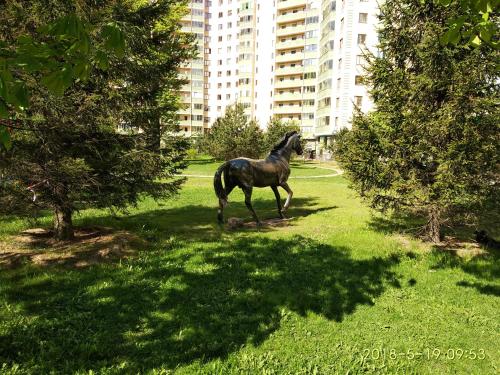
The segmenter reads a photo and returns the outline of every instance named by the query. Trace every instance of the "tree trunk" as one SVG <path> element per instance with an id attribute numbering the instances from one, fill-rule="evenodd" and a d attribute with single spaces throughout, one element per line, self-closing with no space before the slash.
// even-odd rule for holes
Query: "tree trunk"
<path id="1" fill-rule="evenodd" d="M 438 208 L 432 207 L 429 212 L 429 219 L 427 225 L 427 229 L 430 240 L 435 243 L 440 243 L 443 238 L 441 231 L 441 214 Z"/>
<path id="2" fill-rule="evenodd" d="M 55 237 L 59 240 L 70 240 L 74 238 L 74 233 L 72 221 L 72 214 L 71 210 L 66 208 L 56 207 L 54 211 L 54 232 Z"/>
<path id="3" fill-rule="evenodd" d="M 149 120 L 149 127 L 147 130 L 148 134 L 147 135 L 147 146 L 148 150 L 155 153 L 159 153 L 161 149 L 161 121 L 159 117 L 155 117 Z"/>

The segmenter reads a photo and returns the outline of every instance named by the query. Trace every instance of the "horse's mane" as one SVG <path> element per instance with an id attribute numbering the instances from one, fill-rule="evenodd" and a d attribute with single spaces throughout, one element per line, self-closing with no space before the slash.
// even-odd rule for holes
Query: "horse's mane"
<path id="1" fill-rule="evenodd" d="M 276 144 L 273 148 L 270 153 L 272 154 L 277 152 L 285 146 L 290 138 L 291 137 L 296 134 L 298 134 L 298 132 L 296 131 L 289 131 L 291 132 L 287 132 L 284 137 L 280 140 L 280 142 Z"/>

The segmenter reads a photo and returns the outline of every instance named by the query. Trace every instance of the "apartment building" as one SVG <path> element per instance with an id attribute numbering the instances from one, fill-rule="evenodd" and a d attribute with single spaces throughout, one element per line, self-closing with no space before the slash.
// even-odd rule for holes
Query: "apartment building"
<path id="1" fill-rule="evenodd" d="M 181 130 L 188 136 L 199 134 L 212 125 L 216 118 L 223 116 L 226 108 L 236 103 L 242 103 L 248 116 L 258 121 L 264 129 L 272 116 L 297 122 L 300 126 L 304 137 L 317 142 L 317 150 L 320 154 L 334 133 L 344 127 L 349 127 L 355 105 L 364 111 L 371 109 L 372 103 L 361 81 L 365 50 L 373 51 L 376 44 L 377 2 L 371 0 L 192 0 L 185 30 L 195 33 L 199 41 L 200 59 L 191 62 L 183 71 L 191 80 L 182 93 L 188 106 L 181 114 Z"/>
<path id="2" fill-rule="evenodd" d="M 273 112 L 275 116 L 284 120 L 293 120 L 300 125 L 303 135 L 309 138 L 313 137 L 315 122 L 315 112 L 317 81 L 317 74 L 319 55 L 318 41 L 319 37 L 320 13 L 320 0 L 277 0 L 277 6 L 274 83 Z"/>
<path id="3" fill-rule="evenodd" d="M 265 127 L 271 115 L 272 105 L 270 99 L 272 87 L 273 69 L 273 45 L 274 39 L 270 37 L 273 33 L 273 12 L 274 8 L 269 0 L 213 0 L 211 7 L 212 17 L 211 21 L 209 75 L 209 116 L 212 121 L 223 115 L 227 107 L 236 103 L 241 103 L 245 108 L 245 112 L 249 117 L 258 121 L 261 126 Z"/>
<path id="4" fill-rule="evenodd" d="M 328 145 L 331 139 L 331 135 L 343 128 L 349 127 L 353 112 L 356 106 L 363 111 L 368 111 L 372 106 L 372 102 L 368 94 L 367 89 L 362 83 L 361 78 L 364 72 L 365 55 L 368 50 L 374 52 L 377 41 L 376 25 L 377 21 L 377 2 L 373 0 L 340 0 L 336 1 L 322 0 L 322 13 L 319 68 L 318 75 L 318 88 L 316 118 L 316 123 L 314 134 L 317 144 L 317 151 L 320 155 Z"/>
<path id="5" fill-rule="evenodd" d="M 208 130 L 210 124 L 208 120 L 208 69 L 206 63 L 209 57 L 207 51 L 209 40 L 208 38 L 210 29 L 209 24 L 209 10 L 210 2 L 203 0 L 191 0 L 189 8 L 189 13 L 181 20 L 182 30 L 195 35 L 198 51 L 198 58 L 188 61 L 180 70 L 180 75 L 187 80 L 187 84 L 182 87 L 180 91 L 181 100 L 183 105 L 178 114 L 179 118 L 179 131 L 189 137 L 194 136 L 199 136 Z"/>

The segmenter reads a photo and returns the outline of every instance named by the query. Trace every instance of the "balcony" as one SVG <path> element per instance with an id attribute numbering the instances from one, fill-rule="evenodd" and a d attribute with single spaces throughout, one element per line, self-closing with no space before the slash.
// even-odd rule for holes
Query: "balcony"
<path id="1" fill-rule="evenodd" d="M 305 0 L 279 0 L 277 6 L 278 10 L 294 8 L 295 7 L 307 5 Z"/>
<path id="2" fill-rule="evenodd" d="M 294 67 L 289 66 L 289 67 L 275 69 L 275 73 L 277 76 L 282 75 L 293 75 L 302 74 L 303 70 L 303 66 L 299 65 L 298 65 Z"/>
<path id="3" fill-rule="evenodd" d="M 179 126 L 186 127 L 203 127 L 203 121 L 187 120 L 180 120 L 179 122 Z"/>
<path id="4" fill-rule="evenodd" d="M 288 92 L 288 93 L 279 94 L 279 93 L 274 95 L 274 101 L 299 101 L 302 99 L 302 95 L 301 93 L 297 91 L 298 92 L 292 93 Z"/>
<path id="5" fill-rule="evenodd" d="M 277 50 L 286 49 L 290 49 L 300 47 L 304 47 L 305 43 L 305 39 L 301 38 L 298 38 L 294 40 L 289 40 L 282 42 L 281 41 L 276 43 L 276 48 Z"/>
<path id="6" fill-rule="evenodd" d="M 331 106 L 330 105 L 323 107 L 319 109 L 318 109 L 316 113 L 317 117 L 322 117 L 327 116 L 331 114 Z"/>
<path id="7" fill-rule="evenodd" d="M 305 113 L 313 113 L 315 110 L 315 106 L 313 105 L 303 105 L 302 108 L 302 112 Z M 313 121 L 315 120 L 311 120 L 309 121 Z"/>
<path id="8" fill-rule="evenodd" d="M 294 13 L 290 13 L 279 15 L 277 17 L 277 23 L 279 24 L 292 22 L 302 20 L 306 18 L 306 12 L 304 11 L 298 11 Z"/>
<path id="9" fill-rule="evenodd" d="M 279 80 L 276 81 L 274 87 L 277 88 L 286 88 L 297 87 L 301 87 L 303 86 L 303 82 L 301 79 L 297 79 L 293 80 L 288 79 L 288 80 L 279 81 Z"/>
<path id="10" fill-rule="evenodd" d="M 301 51 L 298 52 L 294 54 L 292 54 L 290 53 L 282 55 L 280 54 L 276 56 L 275 60 L 277 63 L 284 62 L 289 62 L 300 61 L 300 63 L 303 59 L 303 52 Z"/>
<path id="11" fill-rule="evenodd" d="M 302 99 L 306 100 L 311 99 L 315 99 L 317 97 L 317 93 L 315 92 L 304 92 L 301 97 L 302 97 Z"/>
<path id="12" fill-rule="evenodd" d="M 273 111 L 274 111 L 275 114 L 297 114 L 297 115 L 302 113 L 302 108 L 300 105 L 297 105 L 293 106 L 275 106 Z"/>
<path id="13" fill-rule="evenodd" d="M 314 131 L 314 135 L 316 136 L 320 136 L 331 135 L 334 133 L 334 129 L 333 125 L 328 125 L 326 126 L 319 126 L 315 127 Z"/>
<path id="14" fill-rule="evenodd" d="M 255 10 L 251 7 L 247 9 L 240 8 L 238 15 L 241 17 L 248 15 L 253 15 L 254 11 Z"/>
<path id="15" fill-rule="evenodd" d="M 278 28 L 276 32 L 277 37 L 287 35 L 303 34 L 305 31 L 305 25 L 297 25 L 299 26 L 292 27 Z"/>

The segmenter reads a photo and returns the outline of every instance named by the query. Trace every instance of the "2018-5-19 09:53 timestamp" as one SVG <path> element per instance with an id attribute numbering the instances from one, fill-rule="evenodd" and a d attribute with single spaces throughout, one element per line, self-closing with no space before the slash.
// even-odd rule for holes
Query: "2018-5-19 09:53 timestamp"
<path id="1" fill-rule="evenodd" d="M 418 350 L 409 349 L 405 351 L 385 348 L 374 348 L 372 349 L 362 349 L 362 357 L 363 361 L 368 360 L 394 360 L 398 359 L 417 360 L 421 359 L 424 360 L 437 360 L 441 359 L 450 360 L 485 360 L 486 354 L 484 349 L 471 349 L 451 348 L 447 349 L 431 348 L 426 348 Z"/>

